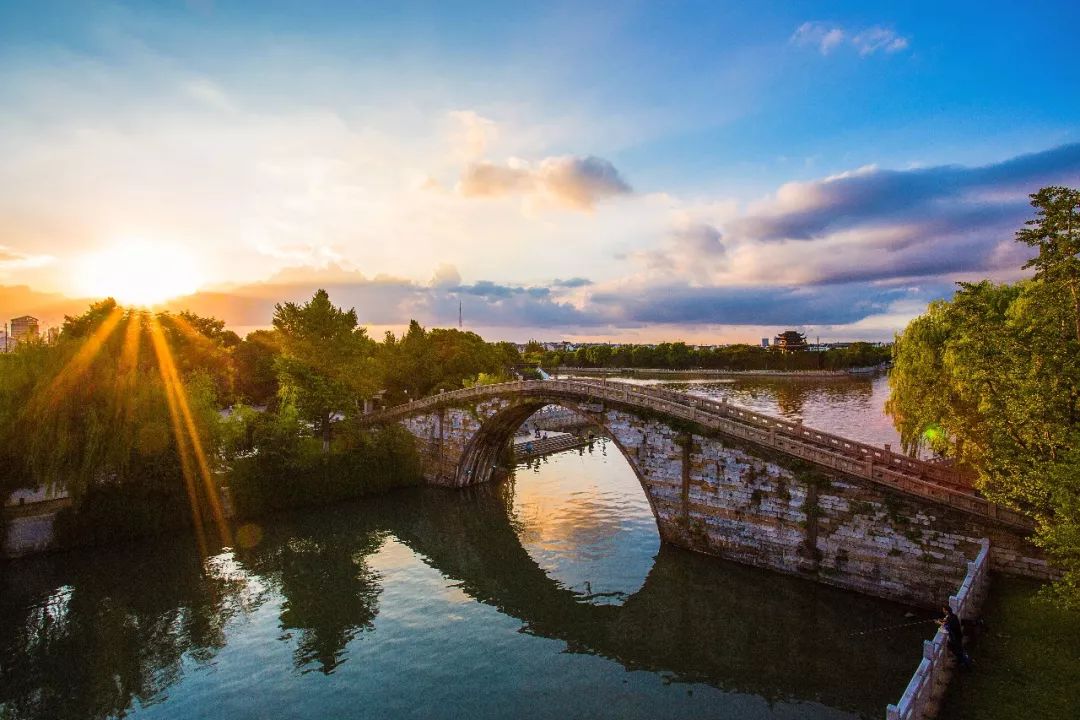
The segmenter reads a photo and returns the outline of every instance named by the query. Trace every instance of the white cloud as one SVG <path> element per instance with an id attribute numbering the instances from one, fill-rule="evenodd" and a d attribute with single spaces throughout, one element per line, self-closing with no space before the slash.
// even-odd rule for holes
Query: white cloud
<path id="1" fill-rule="evenodd" d="M 852 38 L 852 43 L 861 55 L 868 55 L 878 51 L 893 53 L 907 48 L 909 44 L 909 39 L 901 36 L 891 29 L 875 26 L 861 32 Z"/>
<path id="2" fill-rule="evenodd" d="M 897 52 L 908 47 L 909 39 L 899 35 L 892 29 L 881 26 L 874 26 L 856 31 L 851 31 L 840 26 L 821 21 L 808 21 L 799 26 L 792 35 L 790 43 L 800 46 L 817 48 L 824 56 L 846 44 L 851 46 L 861 55 L 866 56 L 880 51 L 888 54 Z"/>

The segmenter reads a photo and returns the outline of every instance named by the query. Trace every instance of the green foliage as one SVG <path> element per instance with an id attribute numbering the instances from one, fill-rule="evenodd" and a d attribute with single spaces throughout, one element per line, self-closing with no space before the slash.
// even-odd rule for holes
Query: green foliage
<path id="1" fill-rule="evenodd" d="M 280 352 L 280 342 L 276 332 L 271 330 L 258 330 L 251 333 L 236 346 L 233 355 L 236 381 L 235 388 L 239 400 L 253 405 L 270 406 L 276 403 L 279 391 L 276 362 Z"/>
<path id="2" fill-rule="evenodd" d="M 0 360 L 0 446 L 6 456 L 4 487 L 63 487 L 77 498 L 92 487 L 112 483 L 140 482 L 146 484 L 179 482 L 180 459 L 174 429 L 180 423 L 188 434 L 186 421 L 171 407 L 167 387 L 175 387 L 207 456 L 212 456 L 216 448 L 217 392 L 224 349 L 202 336 L 179 341 L 180 331 L 169 316 L 122 310 L 110 299 L 92 306 L 84 315 L 68 319 L 57 345 L 23 344 Z M 175 379 L 163 366 L 154 345 L 154 327 L 160 328 L 160 336 L 175 366 Z"/>
<path id="3" fill-rule="evenodd" d="M 399 341 L 389 334 L 378 349 L 378 356 L 384 372 L 383 379 L 387 403 L 398 403 L 432 394 L 442 390 L 451 390 L 476 384 L 478 378 L 484 377 L 484 384 L 509 379 L 509 369 L 521 359 L 512 343 L 487 343 L 478 334 L 452 329 L 440 329 L 426 330 L 413 320 L 404 336 Z"/>
<path id="4" fill-rule="evenodd" d="M 933 303 L 926 314 L 912 321 L 896 342 L 891 397 L 887 406 L 909 453 L 927 447 L 977 471 L 979 488 L 991 499 L 1028 513 L 1039 522 L 1039 539 L 1067 573 L 1059 588 L 1063 597 L 1080 603 L 1080 483 L 1075 472 L 1080 463 L 1080 305 L 1076 302 L 1080 281 L 1080 221 L 1080 193 L 1063 188 L 1047 188 L 1031 196 L 1037 217 L 1016 235 L 1018 240 L 1039 249 L 1036 257 L 1025 266 L 1037 268 L 1033 279 L 1010 285 L 962 282 L 952 301 Z"/>
<path id="5" fill-rule="evenodd" d="M 475 387 L 494 384 L 507 381 L 505 376 L 482 372 L 471 378 L 467 378 L 462 382 L 463 387 Z"/>
<path id="6" fill-rule="evenodd" d="M 362 399 L 373 396 L 379 385 L 378 369 L 374 359 L 375 342 L 366 336 L 366 328 L 359 327 L 355 309 L 345 311 L 332 305 L 325 290 L 319 289 L 308 303 L 300 305 L 290 302 L 276 305 L 273 322 L 280 340 L 281 352 L 276 361 L 281 392 L 293 402 L 306 420 L 317 425 L 321 433 L 324 451 L 329 451 L 332 417 L 339 414 L 349 417 L 360 413 Z"/>
<path id="7" fill-rule="evenodd" d="M 323 453 L 317 441 L 302 434 L 302 424 L 297 414 L 287 406 L 280 413 L 249 416 L 233 421 L 244 428 L 229 433 L 230 437 L 241 439 L 232 445 L 233 456 L 228 481 L 237 515 L 251 517 L 271 512 L 339 501 L 393 488 L 418 484 L 421 480 L 421 465 L 413 437 L 403 428 L 396 426 L 340 434 L 331 453 Z"/>

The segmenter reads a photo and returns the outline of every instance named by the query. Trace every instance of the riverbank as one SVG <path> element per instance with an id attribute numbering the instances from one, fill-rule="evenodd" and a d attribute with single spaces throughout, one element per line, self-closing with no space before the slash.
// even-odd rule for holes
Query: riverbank
<path id="1" fill-rule="evenodd" d="M 563 375 L 606 376 L 610 377 L 621 376 L 707 377 L 733 377 L 748 378 L 759 377 L 827 379 L 832 378 L 844 379 L 876 374 L 877 370 L 866 372 L 850 372 L 846 370 L 732 370 L 710 369 L 613 368 L 561 367 L 552 370 L 556 377 Z"/>
<path id="2" fill-rule="evenodd" d="M 1073 720 L 1080 705 L 1080 612 L 1063 610 L 1039 598 L 1040 584 L 1024 579 L 994 575 L 983 612 L 986 628 L 968 647 L 976 665 L 971 672 L 958 672 L 953 678 L 939 715 L 939 720 L 965 720 L 972 717 L 987 720 L 1014 720 L 1018 718 L 1038 718 L 1042 720 Z"/>

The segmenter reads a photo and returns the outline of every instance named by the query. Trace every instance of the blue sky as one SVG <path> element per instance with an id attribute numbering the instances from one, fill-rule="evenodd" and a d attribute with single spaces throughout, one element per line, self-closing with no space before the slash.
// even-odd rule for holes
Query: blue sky
<path id="1" fill-rule="evenodd" d="M 1080 185 L 1080 72 L 1072 53 L 1080 9 L 1075 3 L 517 3 L 236 3 L 205 0 L 185 3 L 8 3 L 0 7 L 0 152 L 10 159 L 0 177 L 0 311 L 58 314 L 66 299 L 125 292 L 106 283 L 103 257 L 164 257 L 190 281 L 174 285 L 187 303 L 244 328 L 268 323 L 270 302 L 326 285 L 373 326 L 453 323 L 460 298 L 474 327 L 492 337 L 748 340 L 790 324 L 827 337 L 886 338 L 959 279 L 1016 277 L 1024 254 L 1010 240 L 1027 213 L 1025 195 L 1048 183 Z"/>

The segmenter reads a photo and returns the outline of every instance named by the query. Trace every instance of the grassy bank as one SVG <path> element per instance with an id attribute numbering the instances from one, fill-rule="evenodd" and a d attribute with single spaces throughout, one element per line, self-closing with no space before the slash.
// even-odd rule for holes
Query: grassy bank
<path id="1" fill-rule="evenodd" d="M 996 576 L 992 580 L 990 595 L 983 612 L 987 627 L 971 644 L 970 651 L 976 663 L 973 672 L 959 672 L 951 682 L 939 720 L 1014 720 L 1026 718 L 1074 720 L 1080 711 L 1080 612 L 1070 612 L 1055 608 L 1037 597 L 1041 585 L 1032 581 Z"/>

